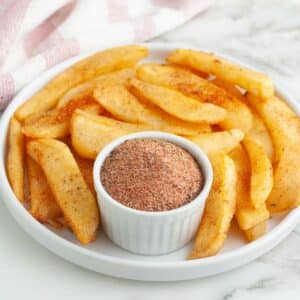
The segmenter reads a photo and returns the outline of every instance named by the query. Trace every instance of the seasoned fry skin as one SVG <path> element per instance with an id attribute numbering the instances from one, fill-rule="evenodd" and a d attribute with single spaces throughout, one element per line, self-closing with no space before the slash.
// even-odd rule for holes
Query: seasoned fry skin
<path id="1" fill-rule="evenodd" d="M 86 183 L 91 191 L 94 195 L 96 198 L 96 192 L 94 187 L 93 174 L 93 169 L 94 161 L 92 160 L 87 159 L 83 158 L 80 156 L 74 151 L 72 153 L 77 163 L 83 177 Z"/>
<path id="2" fill-rule="evenodd" d="M 56 107 L 60 108 L 64 106 L 69 102 L 74 100 L 79 101 L 82 99 L 93 98 L 94 89 L 95 89 L 97 85 L 103 86 L 114 85 L 122 85 L 127 83 L 129 79 L 134 77 L 135 73 L 135 69 L 131 68 L 123 69 L 103 75 L 97 77 L 89 81 L 79 85 L 71 89 L 62 97 L 60 99 Z"/>
<path id="3" fill-rule="evenodd" d="M 247 136 L 243 141 L 243 145 L 248 154 L 250 161 L 251 168 L 250 189 L 250 196 L 252 205 L 256 208 L 258 208 L 265 203 L 272 189 L 273 185 L 273 169 L 272 164 L 265 151 L 263 147 L 252 138 Z"/>
<path id="4" fill-rule="evenodd" d="M 127 46 L 113 48 L 99 52 L 80 61 L 73 65 L 63 72 L 59 74 L 53 79 L 43 88 L 21 106 L 17 111 L 15 115 L 18 120 L 22 121 L 32 114 L 45 111 L 55 107 L 61 97 L 70 89 L 82 83 L 102 74 L 133 66 L 139 61 L 147 56 L 148 52 L 147 48 L 135 45 Z"/>
<path id="5" fill-rule="evenodd" d="M 267 200 L 268 209 L 273 213 L 287 211 L 300 205 L 300 167 L 299 169 L 300 161 L 299 151 L 300 147 L 300 121 L 297 115 L 282 101 L 276 97 L 265 99 L 261 99 L 249 94 L 248 97 L 249 102 L 257 111 L 264 120 L 269 131 L 274 145 L 275 153 L 274 181 L 273 188 Z"/>
<path id="6" fill-rule="evenodd" d="M 214 104 L 226 109 L 226 117 L 220 124 L 223 129 L 239 129 L 244 132 L 248 132 L 252 126 L 252 117 L 251 112 L 245 103 L 239 98 L 235 97 L 235 94 L 230 93 L 223 88 L 219 87 L 212 82 L 206 79 L 200 77 L 187 70 L 170 65 L 147 64 L 139 66 L 137 70 L 137 76 L 139 79 L 149 83 L 158 85 L 177 90 L 187 96 L 203 102 Z M 239 94 L 239 90 L 235 91 Z"/>
<path id="7" fill-rule="evenodd" d="M 27 144 L 27 153 L 40 165 L 44 172 L 57 203 L 62 211 L 65 219 L 68 225 L 82 244 L 87 244 L 95 239 L 97 230 L 99 223 L 99 212 L 96 200 L 94 196 L 88 187 L 72 154 L 66 144 L 53 139 L 41 139 L 32 141 Z"/>
<path id="8" fill-rule="evenodd" d="M 250 186 L 251 168 L 249 158 L 246 152 L 243 147 L 239 144 L 229 155 L 233 160 L 235 164 L 237 173 L 237 204 L 236 208 L 235 217 L 239 225 L 242 230 L 247 230 L 268 219 L 269 217 L 269 212 L 264 202 L 261 206 L 256 208 L 253 206 L 250 197 Z"/>
<path id="9" fill-rule="evenodd" d="M 94 98 L 108 111 L 114 116 L 119 119 L 127 122 L 147 124 L 154 129 L 171 132 L 176 134 L 187 135 L 193 135 L 204 132 L 211 132 L 211 127 L 207 124 L 197 124 L 186 122 L 171 116 L 155 106 L 147 105 L 133 95 L 122 85 L 107 86 L 103 87 L 102 85 L 96 88 L 94 94 Z"/>
<path id="10" fill-rule="evenodd" d="M 93 92 L 96 85 L 125 84 L 129 79 L 133 77 L 135 73 L 134 69 L 125 69 L 100 76 L 90 81 L 75 87 L 62 97 L 54 110 L 35 114 L 24 121 L 23 132 L 26 136 L 34 138 L 61 138 L 69 135 L 70 120 L 74 111 L 79 108 L 90 113 L 97 114 L 103 113 L 103 108 L 97 103 L 93 97 Z"/>
<path id="11" fill-rule="evenodd" d="M 43 171 L 41 168 L 31 157 L 27 156 L 27 166 L 29 189 L 30 213 L 38 220 L 42 223 L 50 223 L 62 215 L 62 211 L 57 204 Z"/>
<path id="12" fill-rule="evenodd" d="M 235 98 L 241 101 L 242 103 L 245 102 L 246 98 L 244 93 L 235 85 L 226 81 L 222 80 L 219 78 L 215 78 L 211 80 L 212 83 L 222 89 L 227 93 L 231 95 Z M 246 104 L 245 106 L 247 107 Z"/>
<path id="13" fill-rule="evenodd" d="M 265 74 L 242 67 L 229 61 L 205 52 L 186 49 L 177 49 L 168 54 L 167 61 L 170 63 L 198 70 L 215 76 L 223 80 L 237 85 L 247 90 L 258 97 L 267 98 L 274 96 L 274 87 L 271 79 Z"/>
<path id="14" fill-rule="evenodd" d="M 253 121 L 253 125 L 249 132 L 248 131 L 246 137 L 249 137 L 257 142 L 261 146 L 262 146 L 270 161 L 273 163 L 275 158 L 274 157 L 274 148 L 272 139 L 268 130 L 260 116 L 254 111 L 252 111 Z"/>
<path id="15" fill-rule="evenodd" d="M 25 200 L 24 191 L 24 137 L 21 129 L 21 125 L 14 117 L 10 121 L 8 136 L 7 143 L 8 143 L 8 147 L 6 161 L 6 167 L 9 181 L 13 191 L 18 199 L 22 202 Z"/>
<path id="16" fill-rule="evenodd" d="M 202 150 L 209 156 L 218 154 L 222 153 L 225 154 L 233 150 L 241 142 L 244 137 L 244 133 L 237 129 L 233 129 L 233 130 L 217 132 L 207 133 L 203 133 L 194 136 L 186 137 L 193 142 Z"/>
<path id="17" fill-rule="evenodd" d="M 228 156 L 224 155 L 210 157 L 214 172 L 214 177 L 212 187 L 206 205 L 204 215 L 199 228 L 194 245 L 188 257 L 190 259 L 200 258 L 210 256 L 217 254 L 224 244 L 235 210 L 236 200 L 236 184 L 237 176 L 234 163 Z"/>
<path id="18" fill-rule="evenodd" d="M 247 230 L 243 231 L 244 234 L 247 241 L 250 242 L 255 240 L 266 234 L 267 228 L 267 223 L 268 222 L 264 221 Z"/>
<path id="19" fill-rule="evenodd" d="M 71 122 L 71 138 L 73 147 L 77 153 L 81 156 L 85 158 L 91 159 L 95 159 L 98 154 L 107 144 L 120 137 L 131 133 L 140 131 L 151 130 L 149 126 L 142 124 L 135 124 L 127 123 L 119 121 L 105 117 L 99 116 L 91 116 L 79 110 L 77 110 L 73 115 Z"/>
<path id="20" fill-rule="evenodd" d="M 70 120 L 74 111 L 78 108 L 82 109 L 82 110 L 92 114 L 100 114 L 104 110 L 96 102 L 87 100 L 81 101 L 73 100 L 69 102 L 64 106 L 58 109 L 53 110 L 45 113 L 41 113 L 33 116 L 25 120 L 22 130 L 25 136 L 32 138 L 62 138 L 68 136 L 70 132 Z"/>
<path id="21" fill-rule="evenodd" d="M 184 96 L 183 94 L 168 88 L 163 87 L 147 83 L 143 81 L 136 79 L 131 79 L 129 83 L 130 85 L 130 89 L 137 97 L 142 98 L 147 100 L 151 103 L 161 108 L 161 109 L 177 118 L 190 122 L 201 123 L 205 122 L 211 124 L 218 123 L 226 118 L 226 111 L 222 108 L 213 104 L 207 103 L 202 103 L 190 97 Z"/>
<path id="22" fill-rule="evenodd" d="M 138 66 L 136 73 L 137 78 L 143 81 L 165 87 L 174 89 L 187 95 L 195 98 L 203 102 L 214 103 L 220 103 L 224 101 L 223 99 L 226 98 L 230 100 L 230 95 L 228 95 L 224 89 L 220 89 L 214 84 L 208 80 L 196 75 L 190 71 L 173 65 L 151 64 L 143 64 Z"/>

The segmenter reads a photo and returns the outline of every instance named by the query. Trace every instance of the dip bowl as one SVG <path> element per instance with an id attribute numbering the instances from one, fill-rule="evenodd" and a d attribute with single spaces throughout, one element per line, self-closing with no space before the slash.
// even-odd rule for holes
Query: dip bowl
<path id="1" fill-rule="evenodd" d="M 110 240 L 120 247 L 134 253 L 146 255 L 160 255 L 174 251 L 186 245 L 194 236 L 197 230 L 203 214 L 205 203 L 212 185 L 213 175 L 213 171 L 209 160 L 205 154 L 195 145 L 186 139 L 172 134 L 156 131 L 145 131 L 124 136 L 114 141 L 105 147 L 98 155 L 94 164 L 93 175 L 95 188 L 101 214 L 101 218 L 103 229 Z M 115 148 L 128 139 L 150 138 L 159 139 L 170 142 L 181 147 L 191 154 L 197 162 L 203 175 L 204 181 L 202 189 L 196 197 L 190 202 L 178 208 L 165 211 L 147 211 L 137 210 L 126 206 L 117 201 L 110 196 L 102 184 L 100 175 L 102 166 L 105 160 Z"/>

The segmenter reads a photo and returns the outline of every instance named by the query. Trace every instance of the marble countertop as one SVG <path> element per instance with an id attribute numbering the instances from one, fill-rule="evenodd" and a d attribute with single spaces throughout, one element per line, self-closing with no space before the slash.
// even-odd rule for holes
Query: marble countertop
<path id="1" fill-rule="evenodd" d="M 300 293 L 300 225 L 282 243 L 269 253 L 249 264 L 236 270 L 208 278 L 174 283 L 157 283 L 137 282 L 112 278 L 81 269 L 59 258 L 36 243 L 19 228 L 1 201 L 0 203 L 0 299 L 44 299 L 111 299 L 144 299 L 193 299 L 197 298 L 215 300 L 222 299 L 226 300 L 269 299 L 296 299 Z M 252 64 L 265 71 L 274 78 L 282 81 L 291 93 L 300 101 L 300 0 L 217 0 L 208 11 L 198 16 L 180 28 L 155 39 L 159 43 L 182 42 L 230 55 Z"/>

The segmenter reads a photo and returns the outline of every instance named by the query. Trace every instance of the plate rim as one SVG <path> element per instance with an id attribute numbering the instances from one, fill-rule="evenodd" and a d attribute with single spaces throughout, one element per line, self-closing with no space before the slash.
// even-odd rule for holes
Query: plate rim
<path id="1" fill-rule="evenodd" d="M 151 270 L 166 268 L 170 270 L 181 268 L 197 268 L 202 266 L 224 264 L 228 263 L 235 258 L 243 256 L 249 256 L 257 248 L 269 249 L 262 252 L 261 255 L 272 248 L 284 238 L 298 224 L 300 216 L 300 207 L 289 212 L 279 224 L 264 236 L 257 240 L 231 251 L 214 256 L 196 260 L 171 261 L 165 262 L 135 260 L 117 257 L 91 251 L 83 246 L 75 244 L 56 234 L 43 225 L 36 221 L 17 199 L 11 189 L 6 175 L 5 160 L 5 147 L 8 123 L 10 118 L 18 106 L 25 101 L 26 95 L 32 93 L 37 90 L 36 86 L 39 86 L 42 82 L 46 82 L 61 71 L 79 60 L 107 47 L 102 47 L 97 50 L 86 52 L 62 62 L 39 75 L 37 78 L 27 85 L 15 96 L 1 116 L 0 125 L 0 130 L 3 132 L 0 137 L 0 169 L 1 197 L 12 215 L 19 225 L 24 230 L 36 241 L 59 256 L 76 264 L 90 269 L 94 269 L 68 258 L 63 255 L 59 249 L 61 247 L 66 247 L 75 254 L 81 255 L 95 259 L 115 266 L 148 268 L 146 269 Z M 192 48 L 197 50 L 210 51 L 210 49 L 204 49 L 180 43 L 141 43 L 140 45 L 148 46 L 149 51 L 169 51 L 178 47 Z M 300 106 L 293 97 L 291 97 L 281 83 L 274 81 L 275 89 L 295 111 L 300 117 Z M 255 69 L 249 65 L 227 55 L 220 54 L 216 52 L 217 55 L 232 60 L 240 65 Z M 269 247 L 267 246 L 276 240 L 275 245 Z M 205 276 L 191 276 L 188 278 L 203 277 Z M 119 276 L 129 278 L 131 276 Z M 225 271 L 231 269 L 227 267 Z M 112 276 L 118 276 L 117 273 Z M 260 255 L 259 254 L 249 261 Z M 108 274 L 106 271 L 102 273 Z M 222 272 L 214 272 L 214 274 Z M 98 272 L 102 271 L 94 270 Z"/>

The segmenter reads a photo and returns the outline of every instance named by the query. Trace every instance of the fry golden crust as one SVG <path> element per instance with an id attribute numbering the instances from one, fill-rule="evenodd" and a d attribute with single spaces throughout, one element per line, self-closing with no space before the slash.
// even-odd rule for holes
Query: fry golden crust
<path id="1" fill-rule="evenodd" d="M 32 215 L 42 223 L 50 223 L 62 215 L 61 209 L 59 207 L 53 195 L 44 173 L 40 166 L 34 161 L 31 157 L 27 156 L 27 167 L 28 173 L 29 191 L 30 211 Z"/>
<path id="2" fill-rule="evenodd" d="M 105 87 L 99 86 L 95 89 L 94 96 L 97 101 L 108 111 L 115 117 L 126 122 L 147 124 L 153 128 L 153 129 L 165 131 L 183 135 L 192 135 L 204 132 L 211 132 L 211 127 L 207 124 L 195 124 L 183 121 L 179 119 L 175 118 L 154 106 L 146 105 L 128 91 L 123 85 L 115 86 L 107 86 Z"/>
<path id="3" fill-rule="evenodd" d="M 274 146 L 275 151 L 274 176 L 274 181 L 273 188 L 267 200 L 268 209 L 272 212 L 281 212 L 289 210 L 300 205 L 300 158 L 299 154 L 300 144 L 300 121 L 297 115 L 282 101 L 276 97 L 265 99 L 261 99 L 249 94 L 248 97 L 249 103 L 254 106 L 254 107 L 263 119 L 270 132 Z"/>
<path id="4" fill-rule="evenodd" d="M 10 122 L 8 136 L 8 148 L 6 162 L 6 167 L 9 181 L 12 188 L 17 198 L 22 202 L 25 200 L 24 191 L 24 137 L 21 128 L 21 124 L 13 117 Z"/>
<path id="5" fill-rule="evenodd" d="M 54 107 L 62 96 L 69 90 L 75 86 L 80 84 L 102 74 L 108 73 L 116 70 L 133 66 L 140 60 L 147 56 L 148 51 L 145 47 L 132 45 L 130 46 L 117 47 L 99 52 L 80 61 L 73 65 L 63 72 L 58 75 L 53 79 L 43 88 L 21 106 L 16 113 L 16 118 L 22 121 L 32 114 L 49 110 Z"/>
<path id="6" fill-rule="evenodd" d="M 235 164 L 237 173 L 237 205 L 235 215 L 240 228 L 243 230 L 246 230 L 253 227 L 269 218 L 269 212 L 266 207 L 265 202 L 260 206 L 256 208 L 253 206 L 250 197 L 250 186 L 251 168 L 249 159 L 247 154 L 243 147 L 239 145 L 230 154 L 230 156 L 233 160 Z"/>
<path id="7" fill-rule="evenodd" d="M 247 151 L 251 166 L 250 191 L 250 196 L 252 205 L 257 208 L 264 204 L 271 192 L 273 185 L 273 168 L 271 162 L 268 157 L 263 147 L 252 138 L 247 136 L 243 141 L 243 145 Z"/>
<path id="8" fill-rule="evenodd" d="M 272 139 L 268 130 L 262 118 L 254 111 L 252 111 L 253 121 L 253 125 L 249 132 L 248 131 L 246 137 L 249 137 L 256 141 L 256 143 L 260 144 L 260 146 L 262 146 L 270 161 L 273 163 L 275 158 L 274 157 L 274 148 Z"/>
<path id="9" fill-rule="evenodd" d="M 226 115 L 226 111 L 222 108 L 216 105 L 208 103 L 202 103 L 190 97 L 185 96 L 181 93 L 167 88 L 151 84 L 141 81 L 137 79 L 130 79 L 130 88 L 133 93 L 138 97 L 145 99 L 151 103 L 161 108 L 161 109 L 177 118 L 181 119 L 185 121 L 199 123 L 204 122 L 212 124 L 217 123 L 225 119 Z"/>
<path id="10" fill-rule="evenodd" d="M 68 102 L 65 106 L 45 113 L 41 113 L 33 116 L 25 120 L 22 130 L 25 136 L 32 138 L 62 138 L 68 136 L 70 132 L 70 120 L 74 111 L 78 108 L 83 110 L 92 114 L 99 114 L 104 110 L 96 102 L 85 99 L 85 101 L 76 101 L 76 100 Z"/>
<path id="11" fill-rule="evenodd" d="M 259 238 L 265 234 L 267 230 L 267 222 L 265 221 L 262 222 L 253 227 L 248 229 L 248 230 L 243 231 L 244 235 L 248 242 L 254 241 L 255 240 Z"/>
<path id="12" fill-rule="evenodd" d="M 199 134 L 194 136 L 186 137 L 193 142 L 198 146 L 209 156 L 223 153 L 223 155 L 233 150 L 241 142 L 244 137 L 243 132 L 237 129 L 233 129 L 233 130 L 217 132 Z"/>
<path id="13" fill-rule="evenodd" d="M 244 132 L 248 132 L 252 126 L 252 117 L 251 112 L 245 103 L 244 104 L 240 92 L 236 89 L 234 94 L 223 87 L 221 88 L 215 85 L 216 80 L 212 82 L 198 76 L 187 70 L 177 67 L 169 65 L 146 64 L 140 66 L 137 70 L 137 77 L 142 80 L 152 84 L 155 84 L 177 90 L 185 95 L 198 100 L 204 103 L 210 103 L 226 109 L 226 117 L 220 124 L 223 129 L 239 129 Z M 239 93 L 239 97 L 235 96 Z"/>
<path id="14" fill-rule="evenodd" d="M 94 240 L 96 236 L 96 232 L 99 224 L 99 213 L 97 203 L 95 198 L 85 182 L 78 166 L 72 154 L 67 146 L 63 143 L 53 139 L 39 139 L 41 140 L 30 141 L 27 145 L 27 152 L 42 168 L 47 178 L 49 185 L 58 205 L 62 211 L 65 219 L 68 225 L 82 244 L 86 244 Z"/>
<path id="15" fill-rule="evenodd" d="M 271 79 L 265 74 L 242 67 L 222 58 L 217 57 L 212 54 L 201 51 L 190 50 L 186 49 L 177 49 L 168 54 L 167 61 L 170 63 L 198 70 L 210 74 L 212 74 L 221 79 L 237 85 L 262 98 L 268 98 L 274 96 L 274 87 Z"/>
<path id="16" fill-rule="evenodd" d="M 219 156 L 210 157 L 214 172 L 213 184 L 206 205 L 204 215 L 199 228 L 194 245 L 188 257 L 190 259 L 200 258 L 215 255 L 222 247 L 224 243 L 235 211 L 236 201 L 236 182 L 237 176 L 234 163 L 227 155 L 217 155 Z"/>
<path id="17" fill-rule="evenodd" d="M 135 73 L 135 70 L 130 68 L 121 69 L 121 70 L 102 75 L 95 78 L 82 84 L 76 86 L 68 91 L 64 96 L 60 98 L 59 102 L 57 104 L 56 108 L 60 108 L 64 106 L 71 101 L 81 101 L 87 98 L 93 98 L 93 94 L 95 89 L 97 85 L 101 86 L 114 85 L 122 85 L 127 83 L 129 79 L 134 77 Z"/>
<path id="18" fill-rule="evenodd" d="M 94 187 L 93 172 L 93 166 L 94 162 L 91 160 L 83 158 L 80 156 L 74 151 L 72 153 L 77 163 L 81 173 L 86 183 L 91 191 L 94 195 L 96 198 L 96 192 Z"/>
<path id="19" fill-rule="evenodd" d="M 98 116 L 92 116 L 81 111 L 77 110 L 73 115 L 71 122 L 71 136 L 72 144 L 75 150 L 80 156 L 94 160 L 103 147 L 104 147 L 109 143 L 118 138 L 127 134 L 140 131 L 150 130 L 149 126 L 142 124 L 134 124 L 122 122 L 112 119 L 106 117 Z"/>

